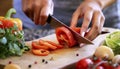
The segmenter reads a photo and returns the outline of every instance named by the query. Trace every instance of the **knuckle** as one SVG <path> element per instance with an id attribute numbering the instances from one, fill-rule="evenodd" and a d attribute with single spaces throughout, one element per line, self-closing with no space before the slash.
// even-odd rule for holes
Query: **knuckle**
<path id="1" fill-rule="evenodd" d="M 105 16 L 102 16 L 102 20 L 105 20 Z"/>
<path id="2" fill-rule="evenodd" d="M 90 20 L 92 19 L 88 16 L 85 16 L 85 20 L 88 22 L 92 21 Z"/>
<path id="3" fill-rule="evenodd" d="M 41 14 L 40 17 L 43 18 L 47 18 L 47 15 L 45 14 Z"/>
<path id="4" fill-rule="evenodd" d="M 93 27 L 96 31 L 97 30 L 99 29 L 97 25 L 93 25 L 95 26 Z"/>

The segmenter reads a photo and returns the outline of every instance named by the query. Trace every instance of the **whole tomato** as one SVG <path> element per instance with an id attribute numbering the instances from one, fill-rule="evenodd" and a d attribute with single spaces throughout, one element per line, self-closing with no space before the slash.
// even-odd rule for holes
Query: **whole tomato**
<path id="1" fill-rule="evenodd" d="M 120 65 L 115 68 L 116 69 L 120 69 Z"/>
<path id="2" fill-rule="evenodd" d="M 76 69 L 91 69 L 89 68 L 93 65 L 93 61 L 92 60 L 88 58 L 83 58 L 85 59 L 81 59 L 81 60 L 77 62 L 76 67 Z"/>

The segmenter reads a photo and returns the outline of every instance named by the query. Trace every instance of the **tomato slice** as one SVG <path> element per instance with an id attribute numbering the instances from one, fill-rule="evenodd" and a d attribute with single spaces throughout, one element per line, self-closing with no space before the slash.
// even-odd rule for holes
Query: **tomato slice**
<path id="1" fill-rule="evenodd" d="M 60 27 L 55 30 L 57 31 L 55 31 L 58 42 L 62 45 L 66 45 L 65 44 L 69 47 L 71 47 L 75 45 L 76 44 L 76 40 L 75 40 L 73 35 L 67 28 L 63 27 Z"/>
<path id="2" fill-rule="evenodd" d="M 40 44 L 38 41 L 32 41 L 32 48 L 35 49 L 47 49 L 45 50 L 49 49 L 47 46 L 41 45 Z"/>
<path id="3" fill-rule="evenodd" d="M 51 41 L 47 41 L 48 43 L 52 45 L 57 47 L 57 49 L 59 49 L 63 48 L 63 46 L 59 44 L 55 43 Z"/>
<path id="4" fill-rule="evenodd" d="M 40 44 L 46 46 L 50 49 L 53 50 L 57 49 L 57 47 L 51 44 L 44 40 L 40 39 L 39 42 Z"/>
<path id="5" fill-rule="evenodd" d="M 48 50 L 42 49 L 32 49 L 32 53 L 35 55 L 42 56 L 47 56 L 50 52 Z"/>

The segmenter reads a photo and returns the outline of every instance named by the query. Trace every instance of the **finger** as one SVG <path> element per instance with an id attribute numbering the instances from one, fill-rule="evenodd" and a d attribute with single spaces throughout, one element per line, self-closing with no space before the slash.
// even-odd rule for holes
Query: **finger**
<path id="1" fill-rule="evenodd" d="M 36 3 L 34 3 L 33 7 L 34 5 L 34 21 L 37 26 L 39 23 L 39 16 L 41 9 L 40 5 Z"/>
<path id="2" fill-rule="evenodd" d="M 31 20 L 33 20 L 33 3 L 32 2 L 34 1 L 30 0 L 29 0 L 29 5 L 28 6 L 29 12 L 28 10 L 29 14 L 30 15 L 28 15 Z"/>
<path id="3" fill-rule="evenodd" d="M 24 2 L 23 5 L 23 10 L 28 17 L 32 19 L 33 15 L 32 4 L 32 0 L 26 1 L 27 0 L 23 1 L 25 0 L 21 1 Z"/>
<path id="4" fill-rule="evenodd" d="M 50 14 L 51 10 L 50 12 L 50 7 L 46 6 L 45 7 L 41 9 L 41 11 L 39 19 L 39 24 L 41 25 L 45 25 L 46 22 L 49 14 Z"/>
<path id="5" fill-rule="evenodd" d="M 83 23 L 81 27 L 81 32 L 80 33 L 83 37 L 85 33 L 86 32 L 91 21 L 93 16 L 93 11 L 87 11 L 84 16 L 84 18 Z"/>
<path id="6" fill-rule="evenodd" d="M 101 30 L 99 31 L 102 31 L 103 26 L 105 22 L 105 18 L 103 14 L 103 12 L 101 18 L 100 22 L 100 26 Z"/>
<path id="7" fill-rule="evenodd" d="M 51 8 L 50 11 L 50 15 L 53 15 L 54 7 L 54 3 L 52 1 L 50 8 Z"/>
<path id="8" fill-rule="evenodd" d="M 97 36 L 100 32 L 100 24 L 101 16 L 99 12 L 95 12 L 93 15 L 92 26 L 90 30 L 85 37 L 91 40 L 93 40 L 96 36 L 97 38 Z"/>
<path id="9" fill-rule="evenodd" d="M 70 25 L 70 27 L 76 27 L 78 20 L 78 19 L 82 17 L 82 15 L 80 11 L 77 10 L 73 13 Z"/>

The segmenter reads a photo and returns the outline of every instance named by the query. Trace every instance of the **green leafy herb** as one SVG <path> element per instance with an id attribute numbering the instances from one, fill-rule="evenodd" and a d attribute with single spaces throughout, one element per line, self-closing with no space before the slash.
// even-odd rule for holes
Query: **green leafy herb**
<path id="1" fill-rule="evenodd" d="M 112 48 L 113 51 L 115 55 L 118 54 L 120 54 L 120 31 L 115 31 L 117 32 L 114 32 L 108 35 L 105 40 L 105 45 L 111 48 Z"/>
<path id="2" fill-rule="evenodd" d="M 16 24 L 15 26 L 11 28 L 1 29 L 0 27 L 0 58 L 6 58 L 10 56 L 21 56 L 24 52 L 29 50 L 28 46 L 25 46 L 24 36 L 24 32 L 17 29 Z"/>

